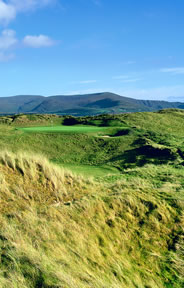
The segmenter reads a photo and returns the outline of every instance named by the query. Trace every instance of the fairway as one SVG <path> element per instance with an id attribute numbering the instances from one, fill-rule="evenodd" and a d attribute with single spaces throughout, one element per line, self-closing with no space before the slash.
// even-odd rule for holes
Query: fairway
<path id="1" fill-rule="evenodd" d="M 101 127 L 81 125 L 79 126 L 65 126 L 59 125 L 61 126 L 44 126 L 32 127 L 18 128 L 16 129 L 21 130 L 25 132 L 34 132 L 38 133 L 42 132 L 47 133 L 91 133 L 102 132 L 106 131 L 109 127 Z"/>

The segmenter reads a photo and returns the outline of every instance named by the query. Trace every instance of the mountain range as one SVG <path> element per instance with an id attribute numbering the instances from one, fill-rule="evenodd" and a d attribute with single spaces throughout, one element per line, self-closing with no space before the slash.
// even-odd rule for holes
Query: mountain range
<path id="1" fill-rule="evenodd" d="M 162 109 L 171 108 L 175 108 L 184 109 L 184 103 L 180 102 L 173 102 L 150 100 L 139 100 L 118 95 L 113 93 L 107 92 L 103 92 L 101 93 L 89 94 L 66 96 L 62 95 L 45 97 L 44 96 L 28 95 L 24 95 L 8 97 L 0 97 L 0 114 L 7 114 L 30 113 L 49 114 L 51 113 L 65 115 L 69 114 L 70 115 L 80 116 L 87 115 L 95 115 L 105 113 L 116 113 L 133 112 L 152 111 L 156 111 Z"/>

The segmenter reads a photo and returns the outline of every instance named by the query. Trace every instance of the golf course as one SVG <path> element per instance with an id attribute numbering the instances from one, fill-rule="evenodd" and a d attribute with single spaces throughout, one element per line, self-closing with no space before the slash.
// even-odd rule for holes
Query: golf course
<path id="1" fill-rule="evenodd" d="M 184 56 L 183 45 L 184 17 L 184 0 L 141 1 L 75 0 L 0 0 L 0 184 L 0 288 L 184 288 Z"/>
<path id="2" fill-rule="evenodd" d="M 126 114 L 80 117 L 37 114 L 31 115 L 24 114 L 0 117 L 0 221 L 1 225 L 0 238 L 0 260 L 1 266 L 0 279 L 1 287 L 43 287 L 56 288 L 60 287 L 73 288 L 93 287 L 97 288 L 108 287 L 136 287 L 181 288 L 184 284 L 184 275 L 183 271 L 184 259 L 183 248 L 184 240 L 184 188 L 184 131 L 184 111 L 177 109 L 169 109 L 156 112 L 146 112 Z"/>

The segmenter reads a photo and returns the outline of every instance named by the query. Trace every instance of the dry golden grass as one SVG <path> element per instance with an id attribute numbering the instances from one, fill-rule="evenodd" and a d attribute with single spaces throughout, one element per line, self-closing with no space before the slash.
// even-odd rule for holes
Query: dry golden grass
<path id="1" fill-rule="evenodd" d="M 137 176 L 112 184 L 95 183 L 91 180 L 86 180 L 51 164 L 43 157 L 24 154 L 15 154 L 3 151 L 0 155 L 0 259 L 1 266 L 0 277 L 0 284 L 1 288 L 44 287 L 81 288 L 85 287 L 100 288 L 141 287 L 159 288 L 166 287 L 183 287 L 183 234 L 184 221 L 182 214 L 182 201 L 171 197 L 171 193 L 182 189 L 182 183 L 175 185 L 167 194 L 167 187 L 164 182 L 159 184 L 149 180 L 150 169 L 155 173 L 155 179 L 158 172 L 149 167 L 145 169 L 148 179 Z"/>

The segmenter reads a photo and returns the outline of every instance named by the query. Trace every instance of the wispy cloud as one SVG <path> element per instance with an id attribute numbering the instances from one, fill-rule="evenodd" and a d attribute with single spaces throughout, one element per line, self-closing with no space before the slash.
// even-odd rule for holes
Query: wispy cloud
<path id="1" fill-rule="evenodd" d="M 112 91 L 111 89 L 106 87 L 107 88 L 102 87 L 104 88 L 90 89 L 85 89 L 75 90 L 65 91 L 64 94 L 66 95 L 70 95 L 89 94 L 100 93 L 106 91 Z"/>
<path id="2" fill-rule="evenodd" d="M 4 1 L 6 0 L 0 0 L 0 24 L 6 25 L 10 22 L 15 19 L 18 13 L 27 12 L 25 11 L 41 8 L 57 1 L 58 0 L 10 0 Z"/>
<path id="3" fill-rule="evenodd" d="M 16 17 L 16 10 L 14 6 L 5 2 L 1 0 L 0 1 L 0 22 L 1 24 L 5 24 L 6 25 Z"/>
<path id="4" fill-rule="evenodd" d="M 81 81 L 74 81 L 69 84 L 92 84 L 97 82 L 97 80 L 83 80 Z"/>
<path id="5" fill-rule="evenodd" d="M 160 72 L 167 73 L 176 74 L 174 75 L 179 74 L 184 74 L 184 67 L 175 67 L 171 68 L 164 68 L 160 69 Z"/>
<path id="6" fill-rule="evenodd" d="M 120 82 L 124 83 L 132 83 L 137 82 L 143 80 L 143 78 L 132 78 L 128 79 L 125 79 Z"/>
<path id="7" fill-rule="evenodd" d="M 117 76 L 113 76 L 112 79 L 117 80 L 121 80 L 122 83 L 130 83 L 137 82 L 143 80 L 143 78 L 141 78 L 135 77 L 137 78 L 133 77 L 132 77 L 128 75 L 121 75 Z"/>
<path id="8" fill-rule="evenodd" d="M 9 53 L 0 51 L 0 62 L 7 62 L 15 58 L 15 54 L 13 53 Z"/>
<path id="9" fill-rule="evenodd" d="M 14 30 L 6 29 L 7 30 L 3 30 L 1 35 L 0 38 L 0 51 L 4 51 L 8 49 L 12 48 L 16 45 L 18 41 L 16 37 L 16 32 Z"/>
<path id="10" fill-rule="evenodd" d="M 79 84 L 89 84 L 96 83 L 98 81 L 96 80 L 83 80 L 85 81 L 80 81 Z"/>
<path id="11" fill-rule="evenodd" d="M 116 76 L 113 76 L 112 79 L 117 80 L 122 80 L 127 79 L 130 77 L 127 75 L 120 75 Z"/>
<path id="12" fill-rule="evenodd" d="M 129 65 L 137 64 L 136 63 L 136 61 L 130 60 L 125 62 L 124 63 L 124 64 Z"/>
<path id="13" fill-rule="evenodd" d="M 37 9 L 48 5 L 53 3 L 57 1 L 55 0 L 8 0 L 10 1 L 6 1 L 10 4 L 15 7 L 15 8 L 17 12 L 21 11 L 20 12 L 33 9 Z"/>
<path id="14" fill-rule="evenodd" d="M 0 62 L 3 62 L 8 61 L 14 58 L 14 54 L 12 53 L 12 49 L 17 45 L 18 41 L 18 39 L 16 37 L 16 32 L 14 30 L 6 29 L 7 30 L 3 30 L 1 35 L 0 38 Z"/>
<path id="15" fill-rule="evenodd" d="M 138 99 L 157 100 L 167 100 L 172 98 L 173 100 L 173 97 L 180 97 L 184 96 L 184 85 L 177 85 L 173 86 L 166 86 L 158 87 L 147 89 L 120 89 L 115 91 L 121 95 L 125 95 L 125 96 L 134 98 Z"/>
<path id="16" fill-rule="evenodd" d="M 45 47 L 49 47 L 55 45 L 55 41 L 53 40 L 49 37 L 45 35 L 34 36 L 28 35 L 26 36 L 25 36 L 23 40 L 23 44 L 28 47 L 37 48 Z"/>

